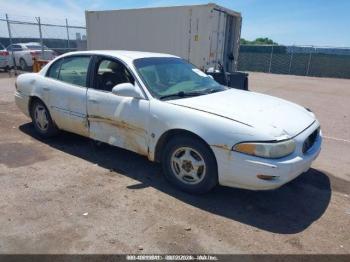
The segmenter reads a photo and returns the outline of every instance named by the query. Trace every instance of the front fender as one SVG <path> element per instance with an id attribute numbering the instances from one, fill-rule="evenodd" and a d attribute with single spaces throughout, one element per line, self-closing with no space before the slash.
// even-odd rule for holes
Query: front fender
<path id="1" fill-rule="evenodd" d="M 209 146 L 231 151 L 232 146 L 237 143 L 242 141 L 262 139 L 263 140 L 268 140 L 266 136 L 257 134 L 254 128 L 245 124 L 216 115 L 203 111 L 198 110 L 153 99 L 150 102 L 150 113 L 151 115 L 149 133 L 150 133 L 149 150 L 149 156 L 150 160 L 154 160 L 155 158 L 156 145 L 162 135 L 170 130 L 179 129 L 188 131 L 195 134 L 205 141 Z"/>

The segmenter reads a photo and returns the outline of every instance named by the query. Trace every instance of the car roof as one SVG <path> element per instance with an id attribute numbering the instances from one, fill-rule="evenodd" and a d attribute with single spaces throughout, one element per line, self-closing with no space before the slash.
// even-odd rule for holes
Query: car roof
<path id="1" fill-rule="evenodd" d="M 67 53 L 66 55 L 88 54 L 92 54 L 109 56 L 113 56 L 117 58 L 132 60 L 138 59 L 140 58 L 161 57 L 170 57 L 179 58 L 179 57 L 169 54 L 159 53 L 147 52 L 137 51 L 117 50 L 91 50 L 89 51 L 78 51 Z"/>
<path id="2" fill-rule="evenodd" d="M 23 45 L 39 45 L 40 47 L 41 44 L 37 42 L 28 42 L 26 43 L 20 43 Z"/>
<path id="3" fill-rule="evenodd" d="M 36 45 L 40 46 L 40 43 L 36 42 L 28 42 L 24 43 L 14 43 L 11 45 L 25 45 L 23 46 L 30 45 Z"/>

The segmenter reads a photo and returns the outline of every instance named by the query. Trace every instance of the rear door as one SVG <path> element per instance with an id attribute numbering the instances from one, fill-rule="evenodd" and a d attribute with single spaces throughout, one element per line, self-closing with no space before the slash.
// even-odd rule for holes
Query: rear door
<path id="1" fill-rule="evenodd" d="M 69 56 L 56 61 L 48 70 L 47 77 L 43 87 L 44 96 L 48 98 L 48 103 L 50 106 L 50 112 L 57 125 L 62 129 L 86 136 L 88 136 L 87 113 L 86 115 L 87 106 L 86 102 L 87 88 L 90 83 L 89 75 L 91 56 L 85 55 L 79 55 L 75 56 Z"/>
<path id="2" fill-rule="evenodd" d="M 117 60 L 99 55 L 94 63 L 93 76 L 93 82 L 92 87 L 87 90 L 87 110 L 88 116 L 90 137 L 96 140 L 127 149 L 143 155 L 148 155 L 148 140 L 149 118 L 149 100 L 143 99 L 138 99 L 131 97 L 119 96 L 111 92 L 113 87 L 118 84 L 128 82 L 133 84 L 139 89 L 139 85 L 130 72 L 124 64 Z"/>

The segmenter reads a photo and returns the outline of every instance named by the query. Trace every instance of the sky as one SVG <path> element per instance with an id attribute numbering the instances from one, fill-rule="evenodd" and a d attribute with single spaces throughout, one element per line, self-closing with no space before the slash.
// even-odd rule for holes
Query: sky
<path id="1" fill-rule="evenodd" d="M 292 44 L 305 45 L 350 47 L 350 0 L 216 0 L 216 4 L 232 9 L 241 13 L 243 18 L 242 33 L 242 37 L 249 40 L 252 40 L 258 37 L 268 37 L 281 44 L 292 45 Z M 0 0 L 0 17 L 2 18 L 6 12 L 13 19 L 17 18 L 22 20 L 31 19 L 36 16 L 41 16 L 44 21 L 63 23 L 65 18 L 69 19 L 70 23 L 81 25 L 85 24 L 84 10 L 101 10 L 164 6 L 184 5 L 195 4 L 204 4 L 211 1 L 191 0 L 187 1 L 181 0 L 157 0 L 155 1 L 145 0 L 38 0 Z M 0 23 L 0 28 L 5 26 L 5 23 Z"/>

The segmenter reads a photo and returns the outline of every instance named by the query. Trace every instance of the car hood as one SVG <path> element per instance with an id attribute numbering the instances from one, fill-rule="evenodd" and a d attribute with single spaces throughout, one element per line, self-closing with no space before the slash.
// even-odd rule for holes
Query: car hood
<path id="1" fill-rule="evenodd" d="M 307 128 L 315 121 L 315 117 L 303 107 L 285 100 L 270 96 L 257 93 L 232 89 L 225 91 L 211 94 L 188 98 L 166 101 L 169 103 L 217 115 L 253 127 L 277 140 L 289 138 L 298 134 Z"/>

